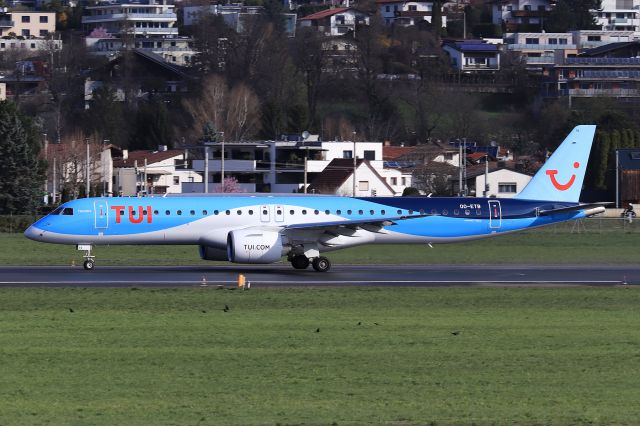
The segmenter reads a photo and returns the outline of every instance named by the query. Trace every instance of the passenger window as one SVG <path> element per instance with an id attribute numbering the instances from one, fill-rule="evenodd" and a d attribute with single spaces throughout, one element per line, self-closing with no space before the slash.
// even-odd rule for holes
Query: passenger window
<path id="1" fill-rule="evenodd" d="M 375 213 L 375 211 L 374 210 L 370 210 L 370 215 L 374 215 Z"/>
<path id="2" fill-rule="evenodd" d="M 314 214 L 317 215 L 319 214 L 319 210 L 314 210 Z"/>
<path id="3" fill-rule="evenodd" d="M 384 215 L 386 214 L 386 211 L 385 210 L 381 210 L 381 214 Z"/>
<path id="4" fill-rule="evenodd" d="M 359 210 L 358 213 L 361 215 L 363 215 L 363 210 Z"/>
<path id="5" fill-rule="evenodd" d="M 226 210 L 225 213 L 226 215 L 230 215 L 231 214 L 230 210 Z"/>
<path id="6" fill-rule="evenodd" d="M 336 209 L 336 214 L 339 215 L 343 214 L 342 213 L 340 209 L 338 209 L 337 211 Z"/>
<path id="7" fill-rule="evenodd" d="M 238 215 L 241 215 L 242 213 L 241 209 L 240 211 L 239 209 L 237 212 Z"/>
<path id="8" fill-rule="evenodd" d="M 437 215 L 437 211 L 436 209 L 432 209 L 431 212 L 432 215 Z"/>
<path id="9" fill-rule="evenodd" d="M 278 209 L 276 212 L 276 216 L 277 214 L 278 216 L 283 214 L 282 210 Z"/>
<path id="10" fill-rule="evenodd" d="M 347 210 L 347 214 L 350 215 L 352 214 L 352 210 Z"/>
<path id="11" fill-rule="evenodd" d="M 262 211 L 262 215 L 266 215 L 264 216 L 268 215 L 268 211 L 267 209 L 263 209 Z"/>
<path id="12" fill-rule="evenodd" d="M 424 215 L 425 214 L 425 210 L 424 209 L 420 209 L 420 211 L 419 211 L 421 215 Z"/>
<path id="13" fill-rule="evenodd" d="M 170 215 L 170 210 L 166 210 L 165 213 L 166 215 Z"/>
<path id="14" fill-rule="evenodd" d="M 469 216 L 471 212 L 470 211 L 469 209 L 465 209 L 465 211 L 464 211 L 466 216 Z"/>
<path id="15" fill-rule="evenodd" d="M 330 215 L 330 210 L 325 210 L 325 214 L 328 215 Z"/>
<path id="16" fill-rule="evenodd" d="M 408 213 L 410 215 L 411 215 L 415 212 L 413 210 L 409 210 Z"/>
<path id="17" fill-rule="evenodd" d="M 253 210 L 250 210 L 248 211 L 249 215 L 253 215 Z"/>
<path id="18" fill-rule="evenodd" d="M 73 208 L 64 208 L 62 212 L 62 215 L 73 215 Z"/>
<path id="19" fill-rule="evenodd" d="M 455 216 L 459 215 L 459 209 L 454 209 L 454 215 L 457 215 Z"/>
<path id="20" fill-rule="evenodd" d="M 290 215 L 294 215 L 295 211 L 294 210 L 290 210 Z"/>
<path id="21" fill-rule="evenodd" d="M 306 215 L 307 213 L 307 211 L 303 209 L 302 212 L 303 215 Z"/>
<path id="22" fill-rule="evenodd" d="M 397 214 L 400 215 L 402 214 L 402 211 L 401 210 L 397 210 Z"/>
<path id="23" fill-rule="evenodd" d="M 190 215 L 193 215 L 191 216 L 195 215 L 195 211 L 193 210 L 191 210 L 190 213 Z"/>
<path id="24" fill-rule="evenodd" d="M 207 210 L 203 210 L 202 213 L 204 216 L 208 215 L 208 211 Z"/>
<path id="25" fill-rule="evenodd" d="M 154 210 L 153 213 L 154 215 L 158 215 L 159 213 L 159 211 L 158 210 Z"/>
<path id="26" fill-rule="evenodd" d="M 214 215 L 218 215 L 219 213 L 218 209 L 217 211 L 216 209 L 214 212 Z"/>
<path id="27" fill-rule="evenodd" d="M 179 209 L 177 212 L 178 215 L 181 215 L 182 213 L 181 209 L 180 211 Z"/>

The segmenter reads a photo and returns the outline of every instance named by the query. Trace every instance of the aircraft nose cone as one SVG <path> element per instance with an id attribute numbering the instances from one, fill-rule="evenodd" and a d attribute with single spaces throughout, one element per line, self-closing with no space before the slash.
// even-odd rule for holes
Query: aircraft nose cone
<path id="1" fill-rule="evenodd" d="M 32 225 L 24 232 L 25 237 L 29 238 L 29 239 L 37 241 L 41 241 L 43 240 L 43 236 L 45 231 Z"/>

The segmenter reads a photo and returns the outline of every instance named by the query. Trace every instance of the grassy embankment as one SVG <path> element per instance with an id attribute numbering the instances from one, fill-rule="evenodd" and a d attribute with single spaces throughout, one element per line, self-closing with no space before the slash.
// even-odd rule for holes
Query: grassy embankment
<path id="1" fill-rule="evenodd" d="M 633 224 L 625 224 L 621 221 L 596 219 L 584 222 L 584 226 L 579 227 L 571 223 L 467 243 L 436 245 L 432 249 L 427 246 L 365 246 L 327 254 L 335 264 L 449 264 L 468 263 L 483 264 L 536 263 L 571 264 L 620 264 L 637 263 L 640 258 L 640 226 L 636 220 Z M 197 246 L 113 246 L 109 247 L 97 247 L 96 252 L 98 265 L 209 265 L 213 263 L 199 260 Z M 75 247 L 39 243 L 28 240 L 20 234 L 0 234 L 0 265 L 70 265 L 73 260 L 78 264 L 81 260 L 81 253 L 76 251 Z"/>
<path id="2" fill-rule="evenodd" d="M 142 289 L 2 289 L 0 301 L 0 424 L 332 424 L 553 424 L 636 424 L 640 418 L 640 316 L 636 315 L 640 297 L 638 288 L 526 289 L 254 289 L 247 292 L 209 289 L 156 290 Z"/>

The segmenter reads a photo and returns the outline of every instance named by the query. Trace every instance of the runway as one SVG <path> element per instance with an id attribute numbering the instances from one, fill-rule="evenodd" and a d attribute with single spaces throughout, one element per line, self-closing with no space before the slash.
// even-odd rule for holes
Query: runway
<path id="1" fill-rule="evenodd" d="M 92 271 L 86 271 L 79 267 L 57 267 L 53 266 L 29 267 L 0 267 L 0 287 L 185 287 L 208 286 L 232 286 L 236 284 L 239 274 L 243 274 L 253 287 L 291 287 L 396 286 L 431 287 L 458 286 L 608 286 L 640 284 L 640 267 L 635 265 L 619 266 L 570 265 L 566 266 L 540 265 L 491 266 L 485 265 L 336 265 L 327 273 L 317 273 L 311 269 L 303 271 L 293 269 L 287 264 L 272 265 L 186 266 L 126 266 L 120 267 L 98 266 Z"/>

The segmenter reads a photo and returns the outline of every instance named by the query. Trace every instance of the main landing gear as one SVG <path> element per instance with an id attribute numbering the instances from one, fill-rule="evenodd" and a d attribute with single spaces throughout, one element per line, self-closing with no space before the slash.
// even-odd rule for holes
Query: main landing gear
<path id="1" fill-rule="evenodd" d="M 85 251 L 85 255 L 84 253 L 83 257 L 85 260 L 83 264 L 84 269 L 87 270 L 93 270 L 95 266 L 95 258 L 96 257 L 91 254 L 92 249 L 92 245 L 79 245 L 78 244 L 77 249 L 81 251 Z"/>
<path id="2" fill-rule="evenodd" d="M 331 264 L 328 258 L 321 256 L 315 257 L 311 260 L 303 254 L 299 255 L 296 255 L 290 258 L 291 263 L 294 268 L 303 270 L 308 268 L 310 263 L 315 271 L 322 272 L 326 272 L 330 270 Z"/>

